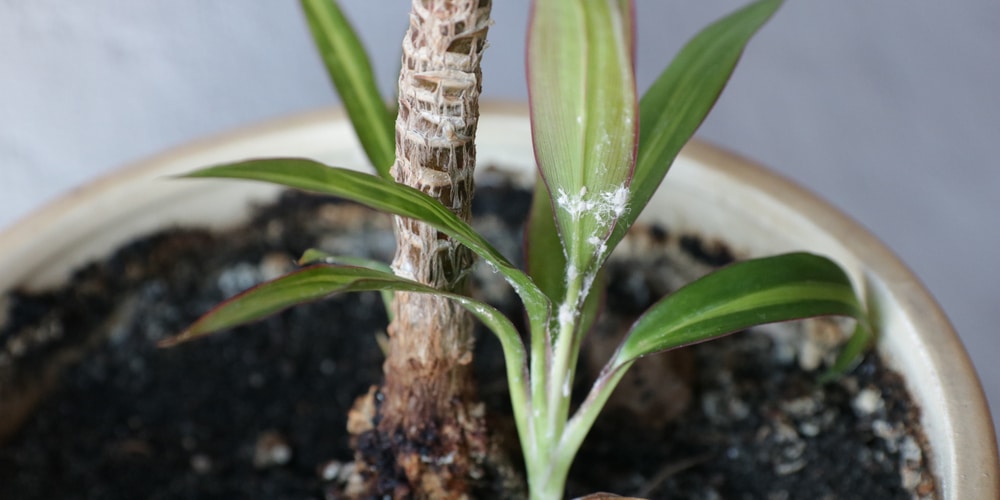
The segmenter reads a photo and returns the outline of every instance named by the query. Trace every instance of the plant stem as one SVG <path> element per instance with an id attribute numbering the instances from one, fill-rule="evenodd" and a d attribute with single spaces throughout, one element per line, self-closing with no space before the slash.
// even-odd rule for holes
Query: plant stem
<path id="1" fill-rule="evenodd" d="M 556 498 L 561 497 L 572 456 L 566 457 L 561 454 L 560 445 L 564 434 L 570 407 L 570 398 L 579 346 L 581 309 L 588 293 L 587 285 L 593 281 L 577 274 L 568 276 L 565 293 L 554 323 L 549 327 L 555 330 L 555 335 L 543 335 L 539 332 L 533 332 L 534 340 L 545 338 L 544 346 L 533 342 L 533 363 L 545 359 L 539 366 L 532 366 L 532 376 L 543 376 L 544 384 L 532 383 L 533 409 L 531 417 L 533 435 L 529 436 L 529 449 L 525 450 L 531 498 Z"/>
<path id="2" fill-rule="evenodd" d="M 548 422 L 546 439 L 554 441 L 560 436 L 568 416 L 570 396 L 574 367 L 572 363 L 575 358 L 572 351 L 576 343 L 575 339 L 580 310 L 582 286 L 582 280 L 577 277 L 568 283 L 566 296 L 558 314 L 558 333 L 555 337 L 555 342 L 548 390 Z"/>
<path id="3" fill-rule="evenodd" d="M 555 442 L 550 443 L 545 456 L 528 457 L 529 491 L 531 500 L 542 500 L 563 497 L 566 482 L 571 465 L 584 439 L 592 427 L 598 415 L 613 391 L 634 361 L 630 361 L 617 366 L 612 360 L 602 371 L 584 402 L 568 422 L 563 421 L 562 429 Z"/>
<path id="4" fill-rule="evenodd" d="M 472 319 L 466 311 L 449 299 L 425 294 L 397 293 L 394 302 L 394 319 L 389 328 L 390 348 L 384 367 L 385 377 L 377 431 L 392 448 L 397 466 L 402 469 L 410 485 L 410 493 L 418 497 L 452 497 L 467 494 L 467 478 L 479 468 L 487 449 L 481 404 L 476 402 L 471 374 L 472 346 Z M 418 189 L 436 198 L 465 221 L 470 219 L 475 153 L 474 141 L 479 115 L 478 102 L 481 86 L 480 58 L 485 47 L 491 4 L 490 0 L 413 0 L 409 28 L 403 41 L 403 62 L 399 80 L 399 111 L 396 123 L 396 161 L 391 172 L 396 181 Z M 426 224 L 396 217 L 397 252 L 392 265 L 397 274 L 443 290 L 462 293 L 474 258 L 469 250 Z"/>

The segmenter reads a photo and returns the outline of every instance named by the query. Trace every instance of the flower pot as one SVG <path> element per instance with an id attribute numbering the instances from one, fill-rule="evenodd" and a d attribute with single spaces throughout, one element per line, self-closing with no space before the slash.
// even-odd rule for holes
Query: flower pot
<path id="1" fill-rule="evenodd" d="M 906 384 L 922 410 L 921 421 L 932 451 L 930 459 L 942 498 L 1000 498 L 1000 475 L 993 427 L 979 382 L 963 347 L 942 311 L 909 270 L 866 230 L 808 192 L 766 170 L 717 149 L 695 142 L 678 158 L 663 187 L 639 220 L 664 225 L 675 231 L 696 233 L 706 240 L 721 240 L 742 258 L 803 249 L 829 256 L 845 267 L 862 290 L 874 316 L 880 338 L 877 348 L 886 361 L 906 379 Z M 259 184 L 224 181 L 172 181 L 164 178 L 212 163 L 262 156 L 305 156 L 343 167 L 366 164 L 347 119 L 338 111 L 324 111 L 270 124 L 183 148 L 141 163 L 71 193 L 0 235 L 0 292 L 16 288 L 43 289 L 65 281 L 73 269 L 140 235 L 176 224 L 222 227 L 244 220 L 248 202 L 275 199 L 280 189 Z M 479 129 L 478 164 L 517 168 L 514 177 L 526 185 L 533 181 L 533 158 L 526 109 L 521 106 L 484 106 Z M 30 395 L 15 402 L 0 400 L 0 435 L 13 428 L 26 413 Z M 481 169 L 479 182 L 488 182 L 493 172 Z"/>

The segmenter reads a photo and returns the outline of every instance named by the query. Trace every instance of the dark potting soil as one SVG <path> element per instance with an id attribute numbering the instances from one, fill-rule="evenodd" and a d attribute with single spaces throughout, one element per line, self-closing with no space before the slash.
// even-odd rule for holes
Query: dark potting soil
<path id="1" fill-rule="evenodd" d="M 293 260 L 308 248 L 390 261 L 394 245 L 388 218 L 327 198 L 288 193 L 276 205 L 260 209 L 250 226 L 219 234 L 181 228 L 130 243 L 107 260 L 81 268 L 68 288 L 44 293 L 12 293 L 0 338 L 0 402 L 42 378 L 54 358 L 69 365 L 31 419 L 0 450 L 0 499 L 335 498 L 352 465 L 345 429 L 347 409 L 380 378 L 382 356 L 377 340 L 387 322 L 380 298 L 374 293 L 346 295 L 289 310 L 268 320 L 170 349 L 156 349 L 155 342 L 177 332 L 223 298 L 293 268 Z M 900 380 L 872 353 L 850 375 L 823 387 L 815 382 L 822 360 L 829 357 L 829 329 L 820 322 L 810 327 L 778 327 L 738 334 L 663 358 L 648 357 L 623 384 L 581 451 L 569 483 L 570 495 L 604 491 L 655 498 L 717 499 L 934 498 L 917 413 Z M 656 298 L 710 268 L 732 260 L 728 249 L 662 228 L 645 228 L 626 244 L 611 265 L 606 313 L 588 349 L 600 358 L 601 338 L 611 337 Z M 476 200 L 477 226 L 507 255 L 517 255 L 529 193 L 501 187 L 479 189 Z M 482 395 L 497 420 L 510 419 L 501 357 L 491 334 L 480 332 L 476 370 Z M 482 265 L 473 278 L 475 291 L 519 321 L 516 303 L 502 281 Z M 665 379 L 680 381 L 674 398 L 651 390 L 670 384 Z M 77 365 L 65 354 L 83 349 L 92 351 Z M 482 498 L 502 498 L 485 483 Z"/>

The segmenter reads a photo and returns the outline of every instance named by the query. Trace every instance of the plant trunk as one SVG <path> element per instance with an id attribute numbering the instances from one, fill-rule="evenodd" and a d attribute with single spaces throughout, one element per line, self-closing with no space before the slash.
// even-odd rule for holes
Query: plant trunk
<path id="1" fill-rule="evenodd" d="M 471 316 L 451 300 L 424 294 L 396 293 L 393 305 L 394 319 L 388 330 L 390 341 L 384 368 L 385 384 L 369 396 L 367 415 L 372 416 L 367 432 L 358 437 L 359 453 L 368 471 L 367 491 L 399 497 L 436 498 L 461 498 L 469 495 L 471 479 L 479 478 L 489 448 L 481 402 L 476 398 L 471 366 L 473 341 Z M 396 161 L 391 172 L 396 180 L 435 197 L 464 220 L 470 220 L 479 96 L 481 88 L 480 58 L 485 47 L 491 0 L 413 0 L 410 25 L 403 43 L 402 67 L 399 80 L 399 110 L 396 122 Z M 395 219 L 397 250 L 392 267 L 397 274 L 448 291 L 464 292 L 473 257 L 471 251 L 424 223 L 399 217 Z"/>

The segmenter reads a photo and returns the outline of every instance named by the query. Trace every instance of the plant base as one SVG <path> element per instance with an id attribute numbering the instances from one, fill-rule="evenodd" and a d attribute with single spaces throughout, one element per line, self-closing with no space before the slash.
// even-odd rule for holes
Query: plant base
<path id="1" fill-rule="evenodd" d="M 61 379 L 62 384 L 0 452 L 0 479 L 6 499 L 63 498 L 86 492 L 94 498 L 309 497 L 341 495 L 351 474 L 353 452 L 346 435 L 348 409 L 380 378 L 383 357 L 374 337 L 387 323 L 377 294 L 346 296 L 296 309 L 257 324 L 169 350 L 155 349 L 155 340 L 175 332 L 222 297 L 268 275 L 309 246 L 387 259 L 393 254 L 390 222 L 358 208 L 311 197 L 293 196 L 256 218 L 253 231 L 214 236 L 200 231 L 179 231 L 132 243 L 107 262 L 90 266 L 79 274 L 74 288 L 43 294 L 13 294 L 8 322 L 0 332 L 5 355 L 13 337 L 46 331 L 47 347 L 30 344 L 17 358 L 21 376 L 0 368 L 0 390 L 25 383 L 57 348 L 100 328 L 107 340 Z M 915 413 L 898 377 L 885 369 L 877 357 L 868 358 L 849 378 L 825 388 L 815 384 L 815 373 L 802 369 L 793 336 L 760 331 L 694 347 L 697 366 L 692 405 L 676 419 L 651 430 L 622 406 L 600 418 L 570 475 L 570 495 L 604 491 L 655 498 L 758 496 L 888 498 L 933 497 Z M 678 262 L 701 264 L 723 255 L 716 246 L 653 228 L 645 236 L 641 271 L 615 263 L 608 309 L 654 298 L 671 279 Z M 480 395 L 488 406 L 488 424 L 518 458 L 499 352 L 495 340 L 480 332 L 475 365 Z M 482 189 L 475 203 L 504 209 L 478 221 L 505 252 L 515 254 L 522 213 L 511 210 L 512 200 L 528 198 L 520 191 Z M 505 287 L 484 267 L 472 278 L 475 291 L 519 319 Z M 473 492 L 483 499 L 505 497 L 504 477 L 487 474 Z M 668 251 L 672 258 L 652 257 L 656 249 Z M 338 329 L 324 336 L 314 333 L 332 325 Z M 622 322 L 632 312 L 620 308 Z M 119 321 L 108 330 L 109 317 Z"/>

